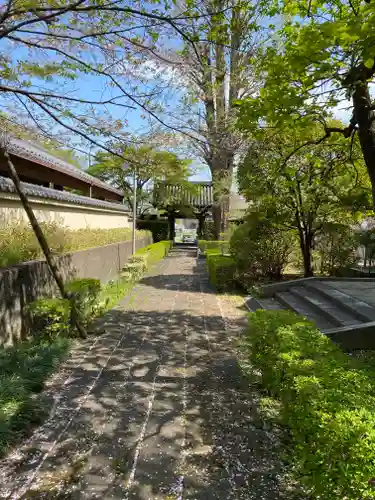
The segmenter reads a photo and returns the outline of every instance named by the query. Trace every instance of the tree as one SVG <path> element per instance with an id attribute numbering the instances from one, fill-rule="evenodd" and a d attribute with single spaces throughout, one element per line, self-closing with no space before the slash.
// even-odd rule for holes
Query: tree
<path id="1" fill-rule="evenodd" d="M 149 145 L 128 145 L 118 144 L 111 146 L 111 149 L 118 152 L 117 156 L 107 152 L 98 152 L 95 157 L 95 163 L 88 169 L 88 173 L 110 183 L 123 191 L 125 200 L 129 207 L 133 209 L 133 179 L 134 171 L 136 174 L 137 206 L 137 213 L 142 213 L 147 203 L 151 203 L 150 196 L 152 185 L 160 181 L 165 181 L 173 183 L 186 179 L 189 174 L 189 160 L 181 159 L 175 154 L 167 151 L 158 150 Z M 123 157 L 129 158 L 124 162 Z"/>
<path id="2" fill-rule="evenodd" d="M 252 142 L 245 158 L 239 166 L 238 175 L 240 190 L 251 203 L 250 211 L 261 212 L 287 231 L 296 231 L 298 235 L 305 276 L 313 275 L 312 258 L 312 249 L 317 238 L 324 233 L 325 228 L 331 223 L 352 224 L 369 208 L 370 186 L 362 159 L 358 140 L 354 140 L 352 153 L 347 150 L 344 136 L 330 137 L 325 141 L 315 145 L 321 129 L 313 121 L 295 117 L 294 128 L 290 121 L 283 127 L 258 130 L 257 137 Z M 331 127 L 340 127 L 340 123 L 330 122 Z M 310 138 L 310 145 L 306 146 L 306 138 Z M 296 151 L 291 157 L 289 151 Z"/>
<path id="3" fill-rule="evenodd" d="M 277 5 L 272 2 L 266 4 L 265 12 L 270 16 L 282 16 L 284 23 L 264 52 L 264 57 L 259 59 L 259 72 L 264 79 L 264 85 L 257 99 L 248 102 L 249 112 L 271 125 L 288 121 L 291 114 L 296 113 L 301 115 L 314 117 L 321 127 L 321 134 L 314 140 L 322 141 L 337 133 L 352 140 L 357 134 L 372 187 L 373 199 L 375 203 L 375 110 L 370 94 L 369 85 L 374 81 L 375 69 L 374 31 L 375 13 L 374 2 L 364 2 L 360 0 L 328 1 L 323 0 L 311 1 L 284 0 Z M 345 100 L 351 101 L 352 115 L 347 126 L 333 127 L 327 123 L 327 112 Z"/>
<path id="4" fill-rule="evenodd" d="M 184 24 L 183 50 L 178 54 L 176 69 L 180 74 L 184 87 L 188 89 L 182 99 L 182 122 L 181 129 L 186 130 L 190 133 L 194 151 L 203 159 L 210 169 L 214 186 L 214 203 L 213 210 L 216 238 L 225 230 L 235 157 L 241 147 L 242 141 L 241 136 L 235 126 L 236 112 L 235 107 L 237 100 L 251 94 L 254 90 L 254 82 L 250 58 L 254 56 L 261 33 L 261 27 L 257 17 L 259 13 L 255 5 L 241 0 L 205 0 L 201 2 L 192 3 L 191 13 L 202 18 L 185 19 Z"/>

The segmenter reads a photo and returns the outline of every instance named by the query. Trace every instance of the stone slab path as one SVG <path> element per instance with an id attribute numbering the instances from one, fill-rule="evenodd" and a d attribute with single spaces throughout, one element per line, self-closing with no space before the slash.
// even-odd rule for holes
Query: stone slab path
<path id="1" fill-rule="evenodd" d="M 235 358 L 233 342 L 245 326 L 245 311 L 240 301 L 217 295 L 209 288 L 203 263 L 198 263 L 193 255 L 181 250 L 172 253 L 152 275 L 145 277 L 122 304 L 104 317 L 105 334 L 81 343 L 74 349 L 71 356 L 49 384 L 46 394 L 51 400 L 51 414 L 47 421 L 24 443 L 0 464 L 0 499 L 130 499 L 139 500 L 206 499 L 282 499 L 278 478 L 280 467 L 274 435 L 260 426 L 257 417 L 257 396 L 244 386 Z"/>

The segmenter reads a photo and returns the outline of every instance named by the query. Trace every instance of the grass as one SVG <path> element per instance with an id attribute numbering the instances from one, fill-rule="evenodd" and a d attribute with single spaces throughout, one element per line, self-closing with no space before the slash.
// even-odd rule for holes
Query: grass
<path id="1" fill-rule="evenodd" d="M 5 455 L 8 450 L 28 434 L 34 426 L 40 424 L 48 414 L 49 406 L 48 402 L 42 393 L 46 381 L 56 369 L 59 363 L 67 357 L 73 340 L 65 336 L 51 336 L 47 339 L 39 337 L 8 347 L 0 347 L 0 456 Z M 133 288 L 137 281 L 136 276 L 132 279 L 128 280 L 121 279 L 104 285 L 99 293 L 98 302 L 105 303 L 105 307 L 101 310 L 101 314 L 117 305 L 120 300 Z M 150 266 L 165 256 L 169 242 L 162 242 L 146 247 L 150 253 Z"/>
<path id="2" fill-rule="evenodd" d="M 0 347 L 0 456 L 4 455 L 10 447 L 14 445 L 27 434 L 33 426 L 40 423 L 48 412 L 48 403 L 41 393 L 47 379 L 55 370 L 58 364 L 67 356 L 72 340 L 65 337 L 57 337 L 52 340 L 35 339 L 17 344 L 10 347 Z"/>
<path id="3" fill-rule="evenodd" d="M 42 223 L 41 225 L 50 247 L 53 252 L 57 254 L 62 254 L 75 251 L 131 240 L 132 236 L 132 230 L 127 228 L 109 229 L 90 229 L 70 230 L 53 223 Z M 22 223 L 17 223 L 5 228 L 0 228 L 0 268 L 42 258 L 43 256 L 39 245 L 29 225 Z M 150 233 L 146 231 L 137 231 L 137 238 L 143 238 Z"/>

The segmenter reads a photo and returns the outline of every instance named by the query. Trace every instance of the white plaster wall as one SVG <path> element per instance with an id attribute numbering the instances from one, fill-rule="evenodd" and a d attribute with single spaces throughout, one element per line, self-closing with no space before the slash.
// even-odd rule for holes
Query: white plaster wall
<path id="1" fill-rule="evenodd" d="M 81 229 L 86 228 L 101 229 L 124 228 L 132 228 L 132 223 L 126 213 L 114 210 L 82 206 L 66 203 L 53 202 L 50 200 L 42 200 L 29 198 L 32 207 L 37 218 L 41 222 L 53 222 L 71 229 Z M 8 226 L 15 221 L 28 221 L 27 216 L 19 200 L 12 195 L 8 195 L 4 193 L 0 193 L 0 227 Z"/>

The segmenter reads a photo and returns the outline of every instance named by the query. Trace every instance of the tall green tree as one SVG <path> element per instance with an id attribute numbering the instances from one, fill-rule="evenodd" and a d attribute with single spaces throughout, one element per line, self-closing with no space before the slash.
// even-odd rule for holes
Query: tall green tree
<path id="1" fill-rule="evenodd" d="M 250 203 L 250 211 L 260 212 L 286 230 L 298 233 L 299 243 L 305 276 L 313 275 L 312 258 L 312 250 L 317 239 L 324 236 L 325 228 L 335 223 L 350 224 L 361 218 L 370 205 L 371 190 L 362 158 L 358 139 L 353 143 L 353 151 L 349 154 L 344 136 L 332 137 L 316 145 L 321 129 L 311 121 L 296 118 L 293 129 L 288 122 L 284 127 L 264 129 L 259 129 L 256 139 L 252 141 L 247 154 L 238 169 L 238 178 L 240 189 Z M 331 123 L 331 127 L 339 127 L 340 123 Z M 290 150 L 296 152 L 290 157 Z M 306 146 L 307 139 L 312 142 Z"/>
<path id="2" fill-rule="evenodd" d="M 199 2 L 192 2 L 191 13 L 204 17 L 184 21 L 185 34 L 184 46 L 179 59 L 183 81 L 188 90 L 183 99 L 185 103 L 183 119 L 191 133 L 194 151 L 204 160 L 210 170 L 214 187 L 214 202 L 213 211 L 217 240 L 226 227 L 235 158 L 242 144 L 241 136 L 235 127 L 236 111 L 235 105 L 238 99 L 253 94 L 255 83 L 253 77 L 251 59 L 257 50 L 259 39 L 262 35 L 257 4 L 240 0 L 204 0 Z"/>
<path id="3" fill-rule="evenodd" d="M 258 98 L 247 103 L 249 115 L 264 119 L 270 126 L 282 122 L 287 124 L 292 113 L 314 117 L 321 127 L 321 134 L 315 141 L 322 141 L 334 134 L 339 134 L 348 139 L 357 134 L 372 186 L 373 198 L 375 202 L 375 109 L 369 88 L 375 77 L 375 3 L 361 0 L 317 0 L 311 1 L 283 0 L 277 3 L 269 2 L 263 3 L 265 15 L 277 17 L 281 28 L 274 33 L 273 40 L 268 43 L 262 57 L 258 59 L 259 74 L 265 81 Z M 345 125 L 340 127 L 330 126 L 326 119 L 331 108 L 341 105 L 346 101 L 346 108 L 351 108 L 351 117 Z"/>
<path id="4" fill-rule="evenodd" d="M 88 173 L 123 190 L 126 203 L 132 210 L 133 206 L 133 177 L 135 172 L 136 178 L 137 200 L 137 213 L 142 213 L 146 205 L 152 203 L 151 197 L 152 189 L 154 184 L 162 181 L 172 183 L 178 183 L 186 179 L 190 173 L 189 165 L 190 161 L 185 159 L 181 159 L 175 154 L 167 151 L 157 150 L 153 146 L 145 145 L 124 145 L 118 144 L 110 147 L 119 154 L 115 155 L 107 152 L 98 152 L 95 157 L 95 163 L 88 169 Z M 125 162 L 122 157 L 128 158 Z"/>

